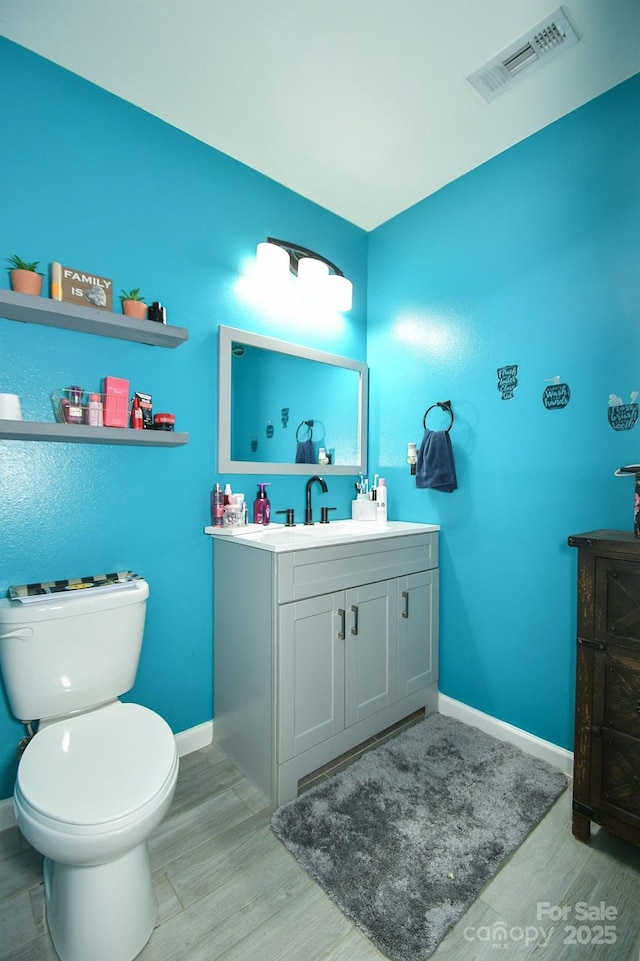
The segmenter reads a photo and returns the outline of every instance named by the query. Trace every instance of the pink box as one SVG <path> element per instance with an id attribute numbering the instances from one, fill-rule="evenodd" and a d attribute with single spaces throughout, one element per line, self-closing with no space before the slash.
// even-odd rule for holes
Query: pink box
<path id="1" fill-rule="evenodd" d="M 104 426 L 127 428 L 129 423 L 128 401 L 129 395 L 129 380 L 108 376 L 103 379 L 103 422 Z"/>

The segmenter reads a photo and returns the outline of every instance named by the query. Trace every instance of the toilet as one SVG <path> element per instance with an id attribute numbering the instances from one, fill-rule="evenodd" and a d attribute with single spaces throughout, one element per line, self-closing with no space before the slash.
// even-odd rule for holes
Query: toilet
<path id="1" fill-rule="evenodd" d="M 150 938 L 156 920 L 157 904 L 152 882 L 147 838 L 163 819 L 173 798 L 178 772 L 178 755 L 172 730 L 160 716 L 143 706 L 118 700 L 133 686 L 140 656 L 149 586 L 140 578 L 110 593 L 95 589 L 73 591 L 42 601 L 0 600 L 0 666 L 12 712 L 21 722 L 39 720 L 37 732 L 26 748 L 19 763 L 13 800 L 17 823 L 26 840 L 44 856 L 44 892 L 50 934 L 61 961 L 132 961 Z"/>

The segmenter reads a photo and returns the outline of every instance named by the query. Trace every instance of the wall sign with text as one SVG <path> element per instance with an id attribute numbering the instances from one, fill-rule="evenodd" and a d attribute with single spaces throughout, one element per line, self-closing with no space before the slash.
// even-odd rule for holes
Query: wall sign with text
<path id="1" fill-rule="evenodd" d="M 73 303 L 86 306 L 88 305 L 108 311 L 112 311 L 112 298 L 113 284 L 111 279 L 105 278 L 94 273 L 64 266 L 54 261 L 51 265 L 51 298 L 68 303 Z"/>
<path id="2" fill-rule="evenodd" d="M 508 400 L 513 399 L 515 390 L 518 385 L 517 377 L 518 369 L 518 364 L 504 366 L 504 367 L 497 369 L 498 382 L 497 387 L 501 394 L 502 400 Z"/>
<path id="3" fill-rule="evenodd" d="M 638 405 L 635 401 L 638 396 L 638 391 L 632 392 L 628 403 L 624 403 L 622 399 L 614 394 L 609 395 L 608 414 L 608 420 L 611 427 L 617 431 L 623 431 L 632 429 L 635 425 L 638 419 Z"/>
<path id="4" fill-rule="evenodd" d="M 560 376 L 556 375 L 543 391 L 542 396 L 542 400 L 543 404 L 547 410 L 556 410 L 564 408 L 568 405 L 570 398 L 570 390 L 568 384 L 560 382 Z"/>

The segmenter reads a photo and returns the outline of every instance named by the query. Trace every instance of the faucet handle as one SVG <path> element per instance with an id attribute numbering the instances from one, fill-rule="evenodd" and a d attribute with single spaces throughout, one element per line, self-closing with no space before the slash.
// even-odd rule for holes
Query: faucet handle
<path id="1" fill-rule="evenodd" d="M 336 507 L 327 507 L 323 506 L 321 509 L 321 517 L 320 524 L 329 524 L 329 519 L 328 512 L 332 510 L 336 510 Z"/>
<path id="2" fill-rule="evenodd" d="M 274 512 L 277 514 L 286 514 L 285 526 L 290 527 L 295 526 L 294 511 L 293 507 L 287 509 Z"/>

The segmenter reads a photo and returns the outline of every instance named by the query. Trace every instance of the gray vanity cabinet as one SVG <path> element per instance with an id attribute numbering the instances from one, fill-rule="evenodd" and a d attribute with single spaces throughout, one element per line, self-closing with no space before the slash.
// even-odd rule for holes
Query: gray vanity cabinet
<path id="1" fill-rule="evenodd" d="M 281 605 L 278 609 L 279 629 L 278 685 L 279 695 L 279 761 L 284 762 L 319 744 L 328 738 L 386 708 L 395 700 L 396 663 L 393 626 L 395 618 L 396 598 L 392 583 L 385 581 L 366 585 L 350 590 Z"/>
<path id="2" fill-rule="evenodd" d="M 216 538 L 214 549 L 215 690 L 214 701 L 214 739 L 229 758 L 276 806 L 296 796 L 298 780 L 424 706 L 429 713 L 436 708 L 438 651 L 438 605 L 437 532 L 428 532 L 278 552 L 263 551 L 231 539 Z"/>

